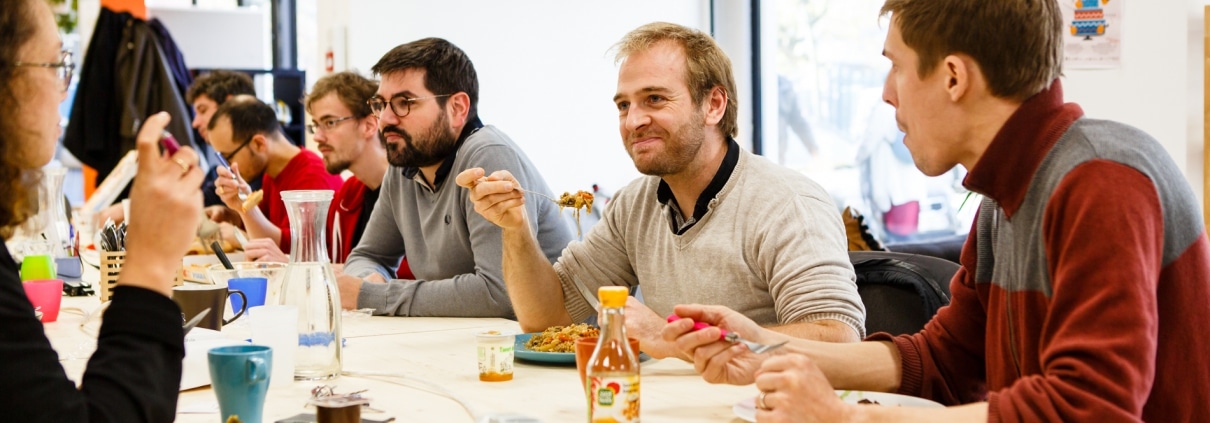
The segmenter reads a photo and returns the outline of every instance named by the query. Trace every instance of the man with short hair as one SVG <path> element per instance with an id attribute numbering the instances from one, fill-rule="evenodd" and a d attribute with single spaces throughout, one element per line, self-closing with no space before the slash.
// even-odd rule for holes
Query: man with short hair
<path id="1" fill-rule="evenodd" d="M 343 268 L 345 275 L 339 278 L 342 302 L 345 308 L 373 308 L 378 315 L 419 316 L 511 317 L 515 314 L 504 285 L 500 262 L 502 251 L 500 229 L 473 212 L 465 190 L 454 183 L 453 176 L 469 168 L 512 169 L 525 188 L 551 196 L 547 185 L 526 155 L 497 127 L 482 124 L 478 114 L 478 80 L 473 64 L 462 50 L 444 39 L 426 38 L 398 46 L 385 54 L 371 70 L 382 78 L 376 94 L 368 101 L 378 118 L 378 131 L 386 147 L 390 168 L 382 183 L 379 200 L 362 237 Z M 534 252 L 549 264 L 572 238 L 570 225 L 560 218 L 559 209 L 552 201 L 528 203 L 526 210 L 537 218 L 525 231 L 539 240 Z M 416 278 L 385 281 L 405 254 Z"/>
<path id="2" fill-rule="evenodd" d="M 761 323 L 797 336 L 834 341 L 856 341 L 864 331 L 864 309 L 856 289 L 841 217 L 826 191 L 804 176 L 741 149 L 733 137 L 737 134 L 737 94 L 729 59 L 712 38 L 700 31 L 669 23 L 652 23 L 628 33 L 616 47 L 620 65 L 615 100 L 622 140 L 637 169 L 644 175 L 618 192 L 583 242 L 572 242 L 553 267 L 535 252 L 534 239 L 526 230 L 530 215 L 519 206 L 540 199 L 528 197 L 510 174 L 473 169 L 458 176 L 458 182 L 470 190 L 477 211 L 503 228 L 505 278 L 523 330 L 533 331 L 583 320 L 595 313 L 584 296 L 593 297 L 598 287 L 610 285 L 641 286 L 645 305 L 631 298 L 626 308 L 628 335 L 639 338 L 643 351 L 655 357 L 675 356 L 691 360 L 658 335 L 675 303 L 694 302 L 728 305 Z"/>
<path id="3" fill-rule="evenodd" d="M 340 176 L 346 169 L 352 174 L 335 193 L 328 210 L 326 239 L 332 263 L 342 265 L 362 235 L 371 213 L 379 197 L 379 188 L 389 166 L 384 148 L 378 137 L 377 120 L 366 101 L 376 93 L 378 83 L 351 71 L 345 71 L 324 76 L 317 81 L 305 100 L 305 105 L 314 120 L 307 127 L 314 137 L 328 173 Z M 244 249 L 248 260 L 286 262 L 289 258 L 276 244 L 267 238 L 248 240 Z M 414 278 L 406 265 L 401 265 L 397 274 L 400 278 Z"/>
<path id="4" fill-rule="evenodd" d="M 208 125 L 211 146 L 232 166 L 230 170 L 219 166 L 216 190 L 228 208 L 224 212 L 211 215 L 211 220 L 238 225 L 242 223 L 250 238 L 271 238 L 284 252 L 290 249 L 290 226 L 285 204 L 281 201 L 280 192 L 291 190 L 337 190 L 341 185 L 342 179 L 325 171 L 322 159 L 313 152 L 299 148 L 290 142 L 282 131 L 274 110 L 268 105 L 251 96 L 238 96 L 230 99 L 217 109 Z M 262 179 L 263 200 L 256 206 L 245 210 L 238 194 L 252 192 L 244 180 Z M 239 173 L 239 178 L 235 177 L 232 172 Z"/>
<path id="5" fill-rule="evenodd" d="M 255 96 L 256 92 L 251 77 L 243 72 L 224 70 L 214 70 L 202 74 L 196 78 L 189 88 L 186 94 L 186 101 L 192 106 L 194 113 L 192 125 L 205 142 L 209 143 L 208 126 L 211 119 L 218 107 L 230 98 L 239 95 L 250 95 Z M 208 207 L 219 206 L 224 206 L 220 197 L 215 193 L 214 186 L 218 164 L 213 162 L 211 168 L 207 173 L 202 189 L 204 200 L 204 205 Z M 261 183 L 259 179 L 247 180 L 253 190 L 259 189 Z"/>
<path id="6" fill-rule="evenodd" d="M 951 283 L 952 299 L 919 333 L 899 336 L 877 333 L 866 342 L 842 345 L 796 340 L 775 352 L 755 355 L 741 347 L 717 343 L 718 328 L 692 332 L 694 320 L 716 325 L 759 342 L 776 342 L 783 338 L 722 307 L 677 306 L 676 313 L 688 319 L 667 324 L 663 336 L 694 356 L 701 374 L 711 382 L 753 383 L 759 388 L 757 420 L 779 422 L 838 421 L 994 421 L 1015 422 L 1200 421 L 1210 416 L 1210 362 L 1203 356 L 1210 348 L 1205 329 L 1210 323 L 1210 250 L 1198 202 L 1179 169 L 1160 144 L 1142 131 L 1119 123 L 1085 118 L 1079 105 L 1064 102 L 1060 81 L 1065 24 L 1057 1 L 1004 0 L 993 4 L 960 0 L 886 0 L 881 11 L 891 17 L 883 53 L 891 62 L 882 98 L 896 109 L 896 119 L 917 167 L 928 176 L 941 175 L 959 164 L 970 170 L 963 185 L 985 197 L 960 259 L 962 266 Z M 946 409 L 865 406 L 842 403 L 832 389 L 876 390 L 928 398 L 953 407 Z"/>

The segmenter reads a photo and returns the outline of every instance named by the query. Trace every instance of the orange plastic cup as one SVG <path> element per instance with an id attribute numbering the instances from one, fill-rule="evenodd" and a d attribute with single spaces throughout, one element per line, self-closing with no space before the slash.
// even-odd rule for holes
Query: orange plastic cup
<path id="1" fill-rule="evenodd" d="M 586 384 L 586 369 L 588 360 L 591 358 L 596 346 L 598 338 L 594 337 L 581 338 L 576 342 L 575 349 L 576 366 L 581 380 L 581 388 Z M 630 337 L 628 340 L 632 351 L 637 355 L 640 351 L 640 344 L 637 338 Z"/>

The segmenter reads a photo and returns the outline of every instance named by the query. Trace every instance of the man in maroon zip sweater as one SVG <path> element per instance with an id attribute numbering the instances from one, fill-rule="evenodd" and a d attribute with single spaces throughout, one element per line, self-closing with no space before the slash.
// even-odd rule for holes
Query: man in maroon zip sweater
<path id="1" fill-rule="evenodd" d="M 761 355 L 718 341 L 718 328 L 691 332 L 694 320 L 717 325 L 763 343 L 777 342 L 786 337 L 759 327 L 739 314 L 721 307 L 682 305 L 675 312 L 685 318 L 667 325 L 661 335 L 694 357 L 697 369 L 711 382 L 755 383 L 758 390 L 756 419 L 761 422 L 850 421 L 1143 421 L 1172 422 L 1210 419 L 1210 359 L 1210 340 L 1201 328 L 1210 327 L 1210 248 L 1195 195 L 1163 147 L 1147 134 L 1122 124 L 1085 118 L 1079 105 L 1063 102 L 1060 77 L 1065 27 L 1056 1 L 887 0 L 881 12 L 892 17 L 883 53 L 892 63 L 882 97 L 892 106 L 918 169 L 936 176 L 960 164 L 970 171 L 963 185 L 985 197 L 961 257 L 962 266 L 951 283 L 952 303 L 939 311 L 920 333 L 909 335 L 874 334 L 859 344 L 831 344 L 794 339 L 787 348 Z M 934 409 L 849 405 L 836 398 L 833 388 L 894 392 L 932 399 L 951 407 Z"/>

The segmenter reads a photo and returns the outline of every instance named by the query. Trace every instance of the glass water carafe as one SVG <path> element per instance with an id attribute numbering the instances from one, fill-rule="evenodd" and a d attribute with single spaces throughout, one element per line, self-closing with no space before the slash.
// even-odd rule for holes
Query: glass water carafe
<path id="1" fill-rule="evenodd" d="M 290 258 L 281 294 L 281 305 L 295 305 L 298 309 L 299 346 L 295 356 L 295 380 L 317 380 L 338 376 L 341 370 L 341 304 L 336 277 L 330 265 L 325 240 L 327 212 L 333 195 L 332 190 L 306 190 L 302 191 L 283 191 L 281 196 L 287 208 L 292 238 Z"/>

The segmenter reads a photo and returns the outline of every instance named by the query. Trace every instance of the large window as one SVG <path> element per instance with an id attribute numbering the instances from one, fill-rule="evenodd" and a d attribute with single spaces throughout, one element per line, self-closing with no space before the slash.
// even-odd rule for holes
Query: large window
<path id="1" fill-rule="evenodd" d="M 962 168 L 932 179 L 917 171 L 894 119 L 894 109 L 881 100 L 882 87 L 890 62 L 880 55 L 888 22 L 877 17 L 883 0 L 776 0 L 776 21 L 764 25 L 776 25 L 776 49 L 763 53 L 776 55 L 776 81 L 764 81 L 764 92 L 777 98 L 778 127 L 764 129 L 763 151 L 770 159 L 806 174 L 829 190 L 838 207 L 852 206 L 868 217 L 875 233 L 887 242 L 915 241 L 967 232 L 976 204 L 973 198 L 965 204 L 967 193 L 961 186 Z"/>

